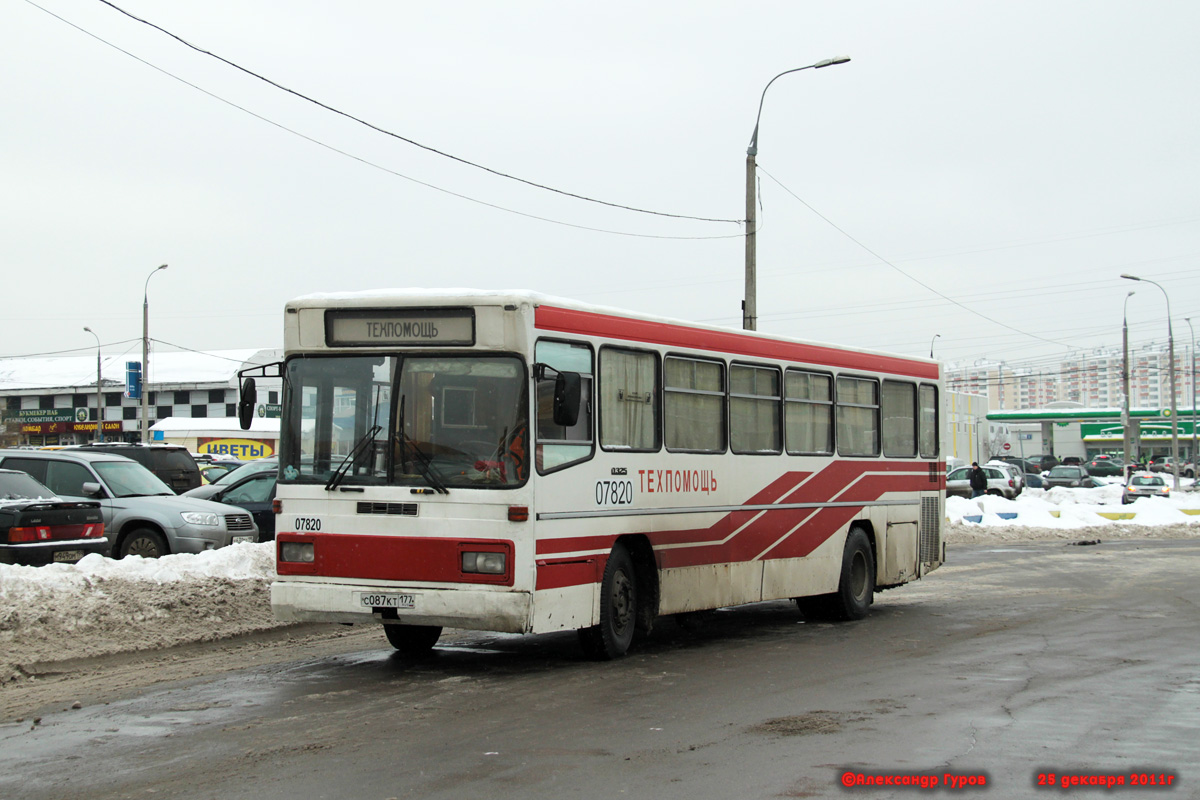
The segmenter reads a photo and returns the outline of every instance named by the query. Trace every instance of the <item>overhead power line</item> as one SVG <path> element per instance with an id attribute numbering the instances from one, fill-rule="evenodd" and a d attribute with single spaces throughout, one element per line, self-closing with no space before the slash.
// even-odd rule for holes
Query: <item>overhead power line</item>
<path id="1" fill-rule="evenodd" d="M 697 221 L 742 224 L 744 220 L 702 217 L 651 210 L 598 199 L 556 188 L 494 169 L 424 144 L 389 130 L 290 88 L 221 56 L 191 43 L 174 33 L 154 23 L 133 14 L 107 0 L 98 0 L 103 4 L 136 21 L 157 30 L 196 52 L 206 55 L 284 92 L 385 135 L 437 155 L 500 177 L 540 189 L 587 202 L 644 214 Z"/>
<path id="2" fill-rule="evenodd" d="M 1065 347 L 1070 346 L 1065 343 L 1049 339 L 1015 327 L 982 313 L 947 295 L 900 268 L 857 239 L 796 194 L 780 181 L 760 166 L 756 168 L 768 177 L 813 213 L 852 242 L 890 268 L 937 296 L 973 315 L 1013 332 L 1045 342 Z"/>
<path id="3" fill-rule="evenodd" d="M 309 136 L 229 100 L 160 67 L 83 28 L 30 0 L 25 0 L 28 4 L 101 43 L 209 97 L 268 124 L 318 146 L 367 166 L 435 191 L 496 210 L 539 221 L 575 229 L 625 237 L 670 240 L 703 240 L 741 238 L 743 233 L 705 236 L 691 236 L 646 234 L 588 226 L 536 215 L 482 200 L 417 179 Z"/>

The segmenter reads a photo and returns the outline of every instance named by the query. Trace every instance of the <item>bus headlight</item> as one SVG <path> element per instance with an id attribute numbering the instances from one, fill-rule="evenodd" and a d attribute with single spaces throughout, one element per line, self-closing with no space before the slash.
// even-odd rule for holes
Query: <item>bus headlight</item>
<path id="1" fill-rule="evenodd" d="M 462 552 L 462 572 L 467 573 L 476 573 L 502 575 L 506 574 L 506 554 L 501 552 Z"/>
<path id="2" fill-rule="evenodd" d="M 315 556 L 314 544 L 311 542 L 284 542 L 280 544 L 279 555 L 279 560 L 283 562 L 308 563 L 314 562 Z"/>

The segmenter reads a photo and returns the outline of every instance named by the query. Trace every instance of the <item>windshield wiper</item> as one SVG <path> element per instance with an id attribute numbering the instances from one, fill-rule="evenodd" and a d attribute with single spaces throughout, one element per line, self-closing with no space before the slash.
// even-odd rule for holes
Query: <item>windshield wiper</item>
<path id="1" fill-rule="evenodd" d="M 416 457 L 412 461 L 418 468 L 419 473 L 431 487 L 441 494 L 450 494 L 447 487 L 433 466 L 431 461 L 414 441 L 407 436 L 404 430 L 404 422 L 405 396 L 401 395 L 399 404 L 398 417 L 397 438 L 401 446 L 401 463 L 405 462 L 408 449 L 410 448 Z"/>
<path id="2" fill-rule="evenodd" d="M 328 491 L 332 491 L 342 481 L 354 462 L 369 444 L 373 443 L 375 435 L 383 428 L 379 425 L 373 425 L 358 441 L 347 456 L 343 460 L 332 474 L 324 488 Z"/>

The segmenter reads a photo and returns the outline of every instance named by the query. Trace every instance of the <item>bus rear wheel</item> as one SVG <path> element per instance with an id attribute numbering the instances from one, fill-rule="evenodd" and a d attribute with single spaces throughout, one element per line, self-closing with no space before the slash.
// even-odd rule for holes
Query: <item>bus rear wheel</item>
<path id="1" fill-rule="evenodd" d="M 428 655 L 440 637 L 442 630 L 441 626 L 431 626 L 384 624 L 384 632 L 389 642 L 399 653 L 403 658 L 418 658 Z"/>
<path id="2" fill-rule="evenodd" d="M 865 618 L 873 601 L 875 568 L 874 557 L 868 535 L 858 527 L 851 529 L 847 537 L 837 592 L 826 595 L 796 598 L 795 602 L 803 615 L 814 619 L 857 620 Z"/>
<path id="3" fill-rule="evenodd" d="M 624 544 L 617 543 L 609 555 L 601 585 L 600 610 L 600 625 L 579 630 L 580 643 L 586 655 L 597 660 L 609 660 L 623 656 L 631 645 L 637 621 L 638 598 L 637 583 L 632 559 Z"/>

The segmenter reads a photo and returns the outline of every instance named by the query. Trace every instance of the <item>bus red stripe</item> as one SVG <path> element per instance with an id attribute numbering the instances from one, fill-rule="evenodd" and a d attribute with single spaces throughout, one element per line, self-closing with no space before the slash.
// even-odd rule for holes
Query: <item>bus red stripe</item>
<path id="1" fill-rule="evenodd" d="M 750 357 L 780 360 L 871 372 L 879 372 L 933 380 L 939 378 L 939 365 L 935 363 L 796 342 L 774 340 L 741 333 L 688 327 L 681 325 L 622 317 L 545 305 L 538 305 L 535 312 L 535 327 L 544 330 L 732 354 Z"/>
<path id="2" fill-rule="evenodd" d="M 647 532 L 660 567 L 681 567 L 764 559 L 794 558 L 808 555 L 860 512 L 863 506 L 849 507 L 736 511 L 726 514 L 707 529 L 683 529 Z M 853 502 L 869 503 L 893 491 L 907 493 L 936 490 L 938 486 L 913 462 L 835 461 L 813 476 L 803 473 L 789 473 L 790 481 L 776 481 L 766 490 L 755 495 L 747 504 L 762 504 L 762 497 L 778 494 L 785 503 Z M 538 552 L 608 552 L 618 535 L 612 535 L 547 540 L 538 544 Z M 795 489 L 787 491 L 788 483 L 799 483 Z"/>

